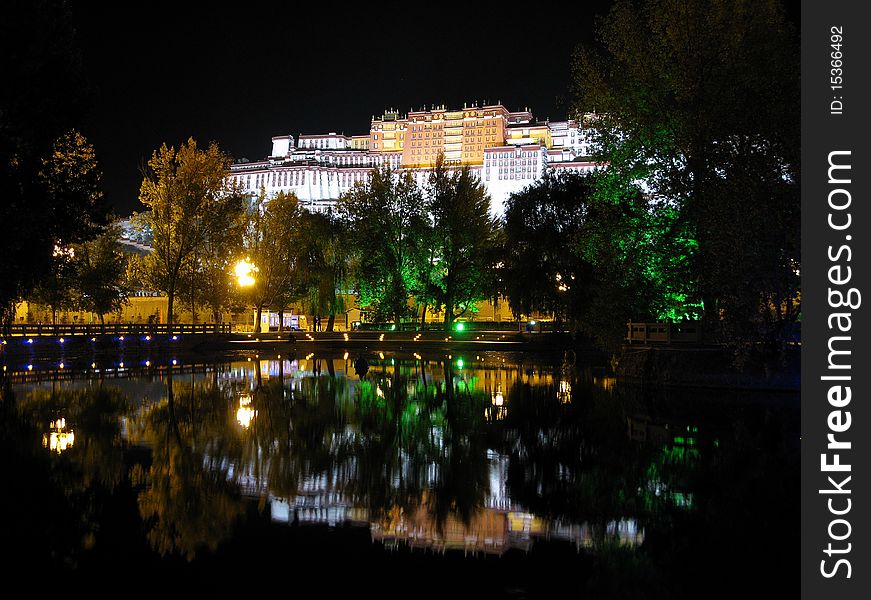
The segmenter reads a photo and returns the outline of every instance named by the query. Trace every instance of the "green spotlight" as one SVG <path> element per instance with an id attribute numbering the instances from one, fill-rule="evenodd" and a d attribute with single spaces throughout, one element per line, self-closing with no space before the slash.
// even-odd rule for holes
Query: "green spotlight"
<path id="1" fill-rule="evenodd" d="M 462 358 L 458 358 L 456 362 L 456 365 L 458 369 L 463 369 L 464 366 L 464 362 Z"/>
<path id="2" fill-rule="evenodd" d="M 456 331 L 460 332 L 464 331 L 465 328 L 464 323 L 460 322 L 458 322 L 457 324 L 456 322 L 455 329 Z"/>

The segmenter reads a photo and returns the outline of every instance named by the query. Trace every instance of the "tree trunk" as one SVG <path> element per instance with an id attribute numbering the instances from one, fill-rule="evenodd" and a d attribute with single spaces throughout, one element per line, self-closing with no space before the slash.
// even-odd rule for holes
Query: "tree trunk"
<path id="1" fill-rule="evenodd" d="M 423 330 L 425 329 L 425 320 L 426 314 L 427 304 L 428 303 L 424 302 L 420 315 L 420 329 Z"/>
<path id="2" fill-rule="evenodd" d="M 168 325 L 173 325 L 173 315 L 174 295 L 174 291 L 170 291 L 168 294 L 168 306 L 167 317 L 166 321 Z"/>
<path id="3" fill-rule="evenodd" d="M 101 323 L 101 328 L 104 327 L 105 323 L 104 319 L 104 315 L 105 314 L 101 313 L 99 315 L 100 325 Z"/>
<path id="4" fill-rule="evenodd" d="M 446 332 L 450 332 L 452 327 L 453 317 L 453 303 L 451 299 L 448 299 L 445 305 L 445 309 L 444 326 Z"/>
<path id="5" fill-rule="evenodd" d="M 263 304 L 258 304 L 257 307 L 256 318 L 254 326 L 254 333 L 259 333 L 261 330 L 261 326 L 262 312 Z"/>
<path id="6" fill-rule="evenodd" d="M 213 308 L 212 314 L 213 318 L 213 322 L 217 324 L 221 322 L 222 321 L 221 316 L 222 316 L 219 310 Z"/>
<path id="7" fill-rule="evenodd" d="M 281 307 L 278 312 L 278 332 L 282 332 L 283 330 L 283 315 L 284 311 Z"/>
<path id="8" fill-rule="evenodd" d="M 335 319 L 335 315 L 331 313 L 328 318 L 328 322 L 325 331 L 329 332 L 333 331 Z"/>

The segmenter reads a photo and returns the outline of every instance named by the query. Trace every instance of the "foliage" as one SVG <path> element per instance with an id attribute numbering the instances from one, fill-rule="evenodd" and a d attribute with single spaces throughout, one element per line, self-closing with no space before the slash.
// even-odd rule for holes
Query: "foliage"
<path id="1" fill-rule="evenodd" d="M 346 310 L 343 292 L 347 289 L 350 273 L 350 250 L 346 242 L 347 233 L 342 222 L 332 214 L 316 213 L 303 211 L 301 217 L 300 246 L 298 250 L 299 264 L 298 270 L 302 286 L 306 293 L 306 298 L 312 314 L 329 316 L 326 330 L 331 332 L 336 316 Z"/>
<path id="2" fill-rule="evenodd" d="M 489 275 L 491 267 L 489 250 L 495 245 L 497 226 L 489 213 L 490 198 L 481 182 L 468 166 L 449 172 L 441 155 L 428 181 L 426 203 L 431 225 L 427 260 L 429 266 L 424 273 L 422 289 L 432 304 L 445 309 L 444 327 L 449 330 L 454 319 L 467 311 L 474 303 L 486 299 L 490 294 L 487 284 L 491 279 Z M 456 307 L 461 309 L 459 313 L 454 312 Z"/>
<path id="3" fill-rule="evenodd" d="M 151 288 L 168 294 L 168 309 L 167 322 L 172 323 L 175 297 L 182 287 L 182 279 L 195 260 L 195 254 L 208 240 L 221 235 L 231 224 L 241 198 L 225 185 L 225 173 L 229 165 L 229 157 L 222 153 L 214 142 L 206 150 L 200 150 L 192 138 L 177 149 L 164 144 L 154 152 L 148 164 L 140 190 L 140 200 L 147 210 L 139 216 L 151 229 L 153 236 L 153 252 L 145 259 L 147 280 Z"/>
<path id="4" fill-rule="evenodd" d="M 353 278 L 362 306 L 368 306 L 373 312 L 376 320 L 400 320 L 410 315 L 408 298 L 415 287 L 415 265 L 419 263 L 418 254 L 427 250 L 419 243 L 427 226 L 424 209 L 424 200 L 411 175 L 394 173 L 387 165 L 373 170 L 368 183 L 355 188 L 340 200 L 338 207 L 339 215 L 347 224 L 355 268 Z"/>
<path id="5" fill-rule="evenodd" d="M 89 234 L 95 224 L 105 223 L 105 208 L 99 198 L 99 178 L 91 149 L 74 129 L 81 119 L 85 87 L 82 80 L 81 58 L 74 41 L 74 30 L 69 6 L 64 2 L 40 0 L 30 2 L 16 1 L 5 4 L 0 26 L 0 74 L 4 83 L 0 88 L 0 221 L 5 226 L 0 243 L 0 321 L 4 328 L 10 326 L 15 310 L 14 303 L 29 295 L 35 284 L 52 270 L 54 250 Z"/>
<path id="6" fill-rule="evenodd" d="M 610 164 L 603 180 L 609 189 L 623 189 L 642 180 L 653 200 L 671 206 L 687 244 L 693 296 L 704 301 L 706 315 L 721 318 L 731 340 L 765 337 L 798 315 L 794 302 L 799 282 L 795 272 L 800 260 L 798 237 L 799 129 L 798 48 L 794 34 L 784 21 L 782 9 L 777 2 L 649 0 L 638 5 L 626 0 L 618 2 L 599 28 L 604 53 L 587 48 L 576 52 L 574 67 L 575 106 L 579 111 L 594 108 L 598 114 L 589 121 L 596 138 L 597 158 Z M 749 319 L 759 326 L 747 327 Z"/>
<path id="7" fill-rule="evenodd" d="M 282 308 L 294 297 L 298 295 L 297 253 L 299 249 L 303 210 L 294 194 L 280 192 L 270 200 L 267 199 L 263 188 L 251 208 L 244 249 L 255 268 L 254 283 L 246 293 L 257 308 L 255 331 L 260 331 L 260 318 L 264 306 Z"/>
<path id="8" fill-rule="evenodd" d="M 204 305 L 210 308 L 214 322 L 220 322 L 222 311 L 233 308 L 238 302 L 238 287 L 233 270 L 233 264 L 242 253 L 244 237 L 247 226 L 247 216 L 242 191 L 237 189 L 228 189 L 228 202 L 215 207 L 213 218 L 224 226 L 210 230 L 199 246 L 194 249 L 189 260 L 185 262 L 180 282 L 180 295 L 191 305 L 194 322 L 196 321 L 196 305 Z"/>
<path id="9" fill-rule="evenodd" d="M 102 323 L 105 314 L 118 310 L 125 302 L 131 291 L 127 278 L 127 262 L 122 252 L 118 239 L 121 229 L 116 225 L 108 227 L 106 231 L 94 239 L 75 246 L 75 287 L 79 297 L 78 303 L 81 308 L 98 314 Z"/>
<path id="10" fill-rule="evenodd" d="M 49 307 L 52 315 L 52 324 L 57 323 L 57 311 L 73 309 L 76 305 L 76 295 L 74 291 L 76 280 L 76 269 L 74 257 L 74 250 L 70 248 L 56 248 L 50 263 L 50 270 L 41 277 L 28 297 L 32 301 Z"/>
<path id="11" fill-rule="evenodd" d="M 604 346 L 613 348 L 622 343 L 626 321 L 661 317 L 666 310 L 674 312 L 685 309 L 679 301 L 686 289 L 680 287 L 687 259 L 680 251 L 683 242 L 675 236 L 673 210 L 653 203 L 637 189 L 604 193 L 603 174 L 583 175 L 568 173 L 556 174 L 549 171 L 537 183 L 510 197 L 506 206 L 504 264 L 501 270 L 503 288 L 513 312 L 527 314 L 534 311 L 553 312 L 558 323 L 590 335 Z"/>

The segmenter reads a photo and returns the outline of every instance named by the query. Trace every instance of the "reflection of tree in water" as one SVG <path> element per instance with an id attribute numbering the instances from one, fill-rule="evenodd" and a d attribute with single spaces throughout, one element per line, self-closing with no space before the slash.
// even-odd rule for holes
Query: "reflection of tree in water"
<path id="1" fill-rule="evenodd" d="M 192 559 L 201 547 L 214 551 L 227 536 L 245 509 L 238 488 L 228 477 L 226 455 L 238 453 L 238 443 L 227 435 L 229 406 L 226 396 L 213 381 L 175 382 L 171 373 L 167 378 L 167 396 L 165 400 L 149 408 L 135 419 L 131 426 L 131 438 L 150 444 L 152 451 L 151 463 L 146 472 L 141 466 L 133 468 L 133 481 L 144 485 L 138 499 L 140 514 L 147 524 L 149 542 L 162 554 L 175 552 Z"/>
<path id="2" fill-rule="evenodd" d="M 372 521 L 403 513 L 412 514 L 425 505 L 440 524 L 452 513 L 467 522 L 482 505 L 488 488 L 488 465 L 481 427 L 484 393 L 457 376 L 450 362 L 444 365 L 444 383 L 426 375 L 420 363 L 387 368 L 386 364 L 376 365 L 353 388 L 344 377 L 317 375 L 283 382 L 283 376 L 256 386 L 253 403 L 258 413 L 247 439 L 249 466 L 256 454 L 259 466 L 266 467 L 270 493 L 293 499 L 307 481 L 323 480 L 355 506 L 366 508 Z"/>
<path id="3" fill-rule="evenodd" d="M 645 486 L 644 469 L 647 459 L 645 449 L 627 443 L 625 418 L 610 396 L 597 389 L 588 381 L 576 378 L 571 382 L 572 400 L 569 404 L 560 402 L 558 384 L 534 385 L 518 382 L 507 395 L 508 414 L 502 423 L 508 443 L 517 450 L 510 453 L 508 476 L 509 494 L 515 501 L 541 516 L 573 522 L 591 521 L 597 531 L 604 532 L 605 523 L 623 518 L 638 518 L 642 507 L 637 491 Z"/>
<path id="4" fill-rule="evenodd" d="M 66 390 L 53 381 L 50 388 L 35 388 L 18 398 L 6 381 L 1 381 L 0 389 L 0 453 L 8 463 L 3 475 L 17 486 L 3 494 L 3 501 L 14 503 L 3 513 L 10 517 L 4 524 L 4 544 L 15 549 L 12 563 L 75 566 L 85 550 L 89 550 L 99 543 L 101 507 L 107 496 L 112 494 L 122 481 L 125 473 L 124 451 L 118 418 L 129 408 L 127 398 L 116 388 L 99 386 Z M 50 431 L 49 423 L 64 420 L 66 430 L 75 433 L 75 442 L 58 451 L 44 447 L 44 438 Z"/>

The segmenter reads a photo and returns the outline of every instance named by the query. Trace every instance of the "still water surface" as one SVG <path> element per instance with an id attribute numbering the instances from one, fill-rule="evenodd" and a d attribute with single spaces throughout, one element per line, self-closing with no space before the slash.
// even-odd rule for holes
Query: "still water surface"
<path id="1" fill-rule="evenodd" d="M 569 355 L 536 356 L 508 352 L 458 356 L 368 355 L 365 363 L 342 353 L 294 360 L 260 358 L 204 365 L 154 365 L 73 372 L 42 368 L 7 376 L 2 406 L 5 546 L 15 550 L 7 569 L 92 586 L 160 586 L 168 582 L 217 591 L 257 589 L 313 590 L 320 597 L 378 591 L 384 595 L 530 597 L 567 593 L 577 597 L 667 597 L 793 595 L 797 587 L 799 395 L 705 390 L 652 390 L 620 383 Z"/>

